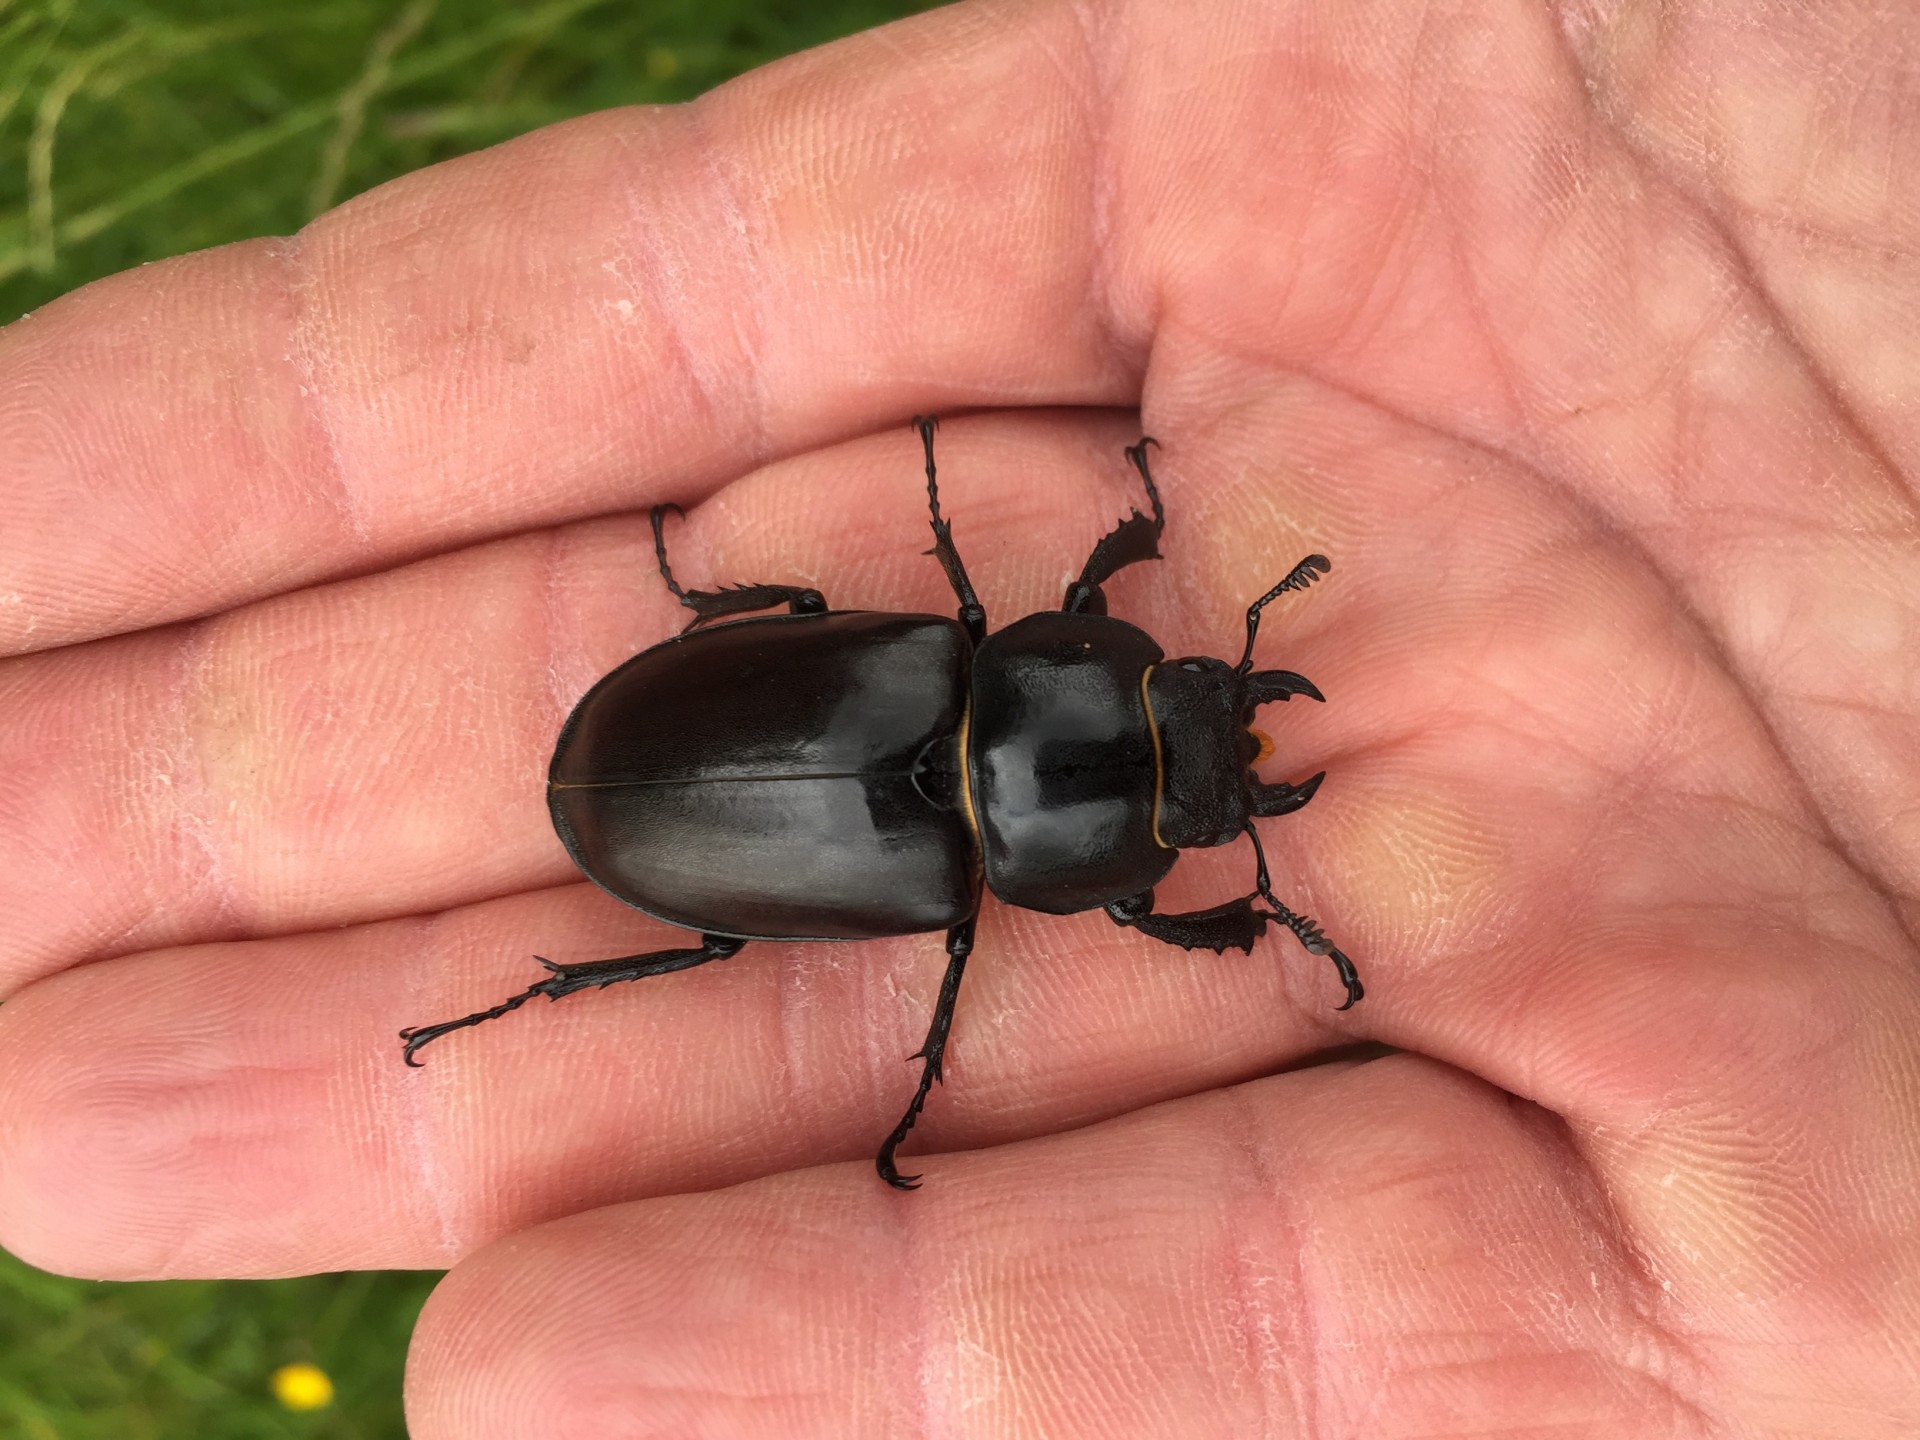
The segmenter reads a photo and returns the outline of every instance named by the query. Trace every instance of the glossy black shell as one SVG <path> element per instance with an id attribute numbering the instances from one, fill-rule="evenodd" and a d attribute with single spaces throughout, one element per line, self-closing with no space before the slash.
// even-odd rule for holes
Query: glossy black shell
<path id="1" fill-rule="evenodd" d="M 975 845 L 955 776 L 972 654 L 966 631 L 955 620 L 938 616 L 848 611 L 734 621 L 694 631 L 643 652 L 604 677 L 578 704 L 561 733 L 549 772 L 549 806 L 557 831 L 581 870 L 616 897 L 668 922 L 706 933 L 768 939 L 859 939 L 945 929 L 976 913 L 980 893 Z"/>
<path id="2" fill-rule="evenodd" d="M 1146 677 L 1163 652 L 1143 630 L 1108 616 L 1041 611 L 982 640 L 974 660 L 970 757 L 973 795 L 982 833 L 986 881 L 995 895 L 1007 903 L 1051 913 L 1075 913 L 1140 893 L 1165 876 L 1178 854 L 1154 833 L 1161 781 L 1159 741 L 1146 705 Z"/>

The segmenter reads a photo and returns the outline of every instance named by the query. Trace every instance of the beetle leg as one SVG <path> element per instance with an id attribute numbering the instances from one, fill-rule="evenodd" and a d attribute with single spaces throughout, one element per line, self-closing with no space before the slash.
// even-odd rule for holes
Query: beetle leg
<path id="1" fill-rule="evenodd" d="M 1135 562 L 1159 558 L 1158 541 L 1165 528 L 1164 507 L 1149 470 L 1146 454 L 1147 446 L 1159 444 L 1151 437 L 1145 437 L 1123 452 L 1141 474 L 1153 513 L 1151 520 L 1136 510 L 1097 543 L 1078 580 L 1069 587 L 1061 608 L 1068 613 L 1107 614 L 1106 600 L 1101 586 L 1121 568 Z"/>
<path id="2" fill-rule="evenodd" d="M 686 593 L 674 578 L 668 561 L 663 534 L 663 516 L 670 511 L 684 520 L 685 512 L 677 503 L 667 503 L 654 506 L 650 513 L 650 519 L 658 568 L 665 584 L 675 598 L 685 603 Z"/>
<path id="3" fill-rule="evenodd" d="M 791 615 L 825 613 L 830 608 L 822 593 L 814 588 L 766 584 L 740 585 L 715 591 L 685 590 L 675 580 L 667 559 L 662 522 L 667 511 L 685 516 L 679 505 L 665 504 L 653 507 L 650 515 L 658 567 L 666 586 L 682 605 L 694 611 L 696 617 L 684 628 L 690 630 L 701 624 L 730 615 L 786 604 Z"/>
<path id="4" fill-rule="evenodd" d="M 1133 928 L 1157 940 L 1189 950 L 1206 948 L 1220 954 L 1231 947 L 1250 953 L 1255 940 L 1266 931 L 1267 916 L 1253 907 L 1251 896 L 1239 898 L 1202 911 L 1179 913 L 1153 913 L 1154 894 L 1151 889 L 1106 905 L 1105 911 L 1116 924 Z"/>
<path id="5" fill-rule="evenodd" d="M 987 624 L 986 613 L 971 585 L 969 577 L 953 543 L 950 525 L 942 517 L 938 498 L 933 447 L 933 437 L 938 423 L 937 416 L 914 416 L 913 424 L 923 443 L 932 528 L 935 538 L 935 546 L 926 553 L 939 560 L 960 603 L 959 618 L 968 630 L 970 638 L 976 646 L 985 636 Z"/>
<path id="6" fill-rule="evenodd" d="M 970 918 L 948 931 L 946 946 L 949 959 L 926 1040 L 914 1057 L 924 1061 L 916 1092 L 904 1116 L 885 1141 L 876 1156 L 876 1168 L 882 1180 L 897 1190 L 917 1189 L 920 1175 L 901 1176 L 894 1164 L 895 1151 L 912 1129 L 934 1082 L 942 1080 L 943 1059 L 959 987 L 968 955 L 971 951 L 976 919 Z"/>
<path id="7" fill-rule="evenodd" d="M 1292 930 L 1309 953 L 1326 957 L 1332 961 L 1347 992 L 1347 999 L 1336 1009 L 1345 1011 L 1363 998 L 1365 992 L 1352 961 L 1327 939 L 1316 922 L 1310 918 L 1292 911 L 1269 896 L 1267 902 L 1275 907 L 1272 917 Z"/>
<path id="8" fill-rule="evenodd" d="M 1272 890 L 1263 850 L 1256 829 L 1248 823 L 1246 832 L 1254 844 L 1257 866 L 1257 890 L 1271 908 L 1271 918 L 1287 926 L 1310 953 L 1328 958 L 1334 964 L 1347 993 L 1347 998 L 1337 1009 L 1346 1010 L 1364 997 L 1364 988 L 1350 959 L 1329 941 L 1315 921 L 1293 911 L 1278 900 Z"/>
<path id="9" fill-rule="evenodd" d="M 736 954 L 746 942 L 739 938 L 703 934 L 700 948 L 673 949 L 597 962 L 560 965 L 535 956 L 551 975 L 498 1005 L 457 1020 L 401 1030 L 406 1064 L 420 1067 L 415 1055 L 424 1045 L 452 1031 L 506 1015 L 541 994 L 553 1000 L 577 991 L 682 970 Z"/>
<path id="10" fill-rule="evenodd" d="M 731 615 L 765 609 L 784 603 L 793 615 L 824 613 L 830 608 L 822 593 L 812 588 L 765 584 L 728 587 L 716 592 L 692 591 L 682 596 L 682 604 L 695 611 L 695 618 L 683 628 L 690 630 L 704 623 Z"/>

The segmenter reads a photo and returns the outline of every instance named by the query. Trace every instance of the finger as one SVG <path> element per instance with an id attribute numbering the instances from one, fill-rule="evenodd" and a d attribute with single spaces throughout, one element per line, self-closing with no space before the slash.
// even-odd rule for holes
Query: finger
<path id="1" fill-rule="evenodd" d="M 662 499 L 692 500 L 751 465 L 932 409 L 1010 401 L 1127 402 L 1137 393 L 1138 343 L 1117 344 L 1118 315 L 1088 288 L 1098 241 L 1082 178 L 1093 145 L 1072 76 L 1054 64 L 1079 34 L 1067 9 L 1034 9 L 1015 24 L 982 25 L 972 11 L 945 11 L 767 68 L 686 108 L 609 111 L 401 179 L 331 212 L 292 240 L 250 243 L 120 275 L 47 307 L 0 337 L 0 650 L 34 649 L 193 615 L 484 537 Z"/>
<path id="2" fill-rule="evenodd" d="M 871 1157 L 906 1106 L 943 962 L 938 935 L 852 945 L 747 944 L 737 956 L 680 973 L 528 1007 L 425 1047 L 416 1070 L 403 1065 L 397 1031 L 490 1006 L 542 976 L 531 952 L 578 962 L 686 944 L 687 936 L 628 911 L 592 887 L 577 885 L 414 919 L 269 941 L 201 946 L 101 962 L 31 985 L 0 1011 L 0 1244 L 48 1269 L 121 1279 L 447 1265 L 496 1237 L 597 1204 L 712 1187 L 827 1160 Z M 993 908 L 983 917 L 945 1081 L 910 1148 L 979 1143 L 1062 1128 L 1243 1077 L 1341 1038 L 1327 1024 L 1337 997 L 1306 1013 L 1288 991 L 1336 989 L 1311 958 L 1264 945 L 1254 954 L 1180 956 L 1114 931 L 1103 916 L 1049 917 Z"/>
<path id="3" fill-rule="evenodd" d="M 678 631 L 686 617 L 659 580 L 646 519 L 630 516 L 500 542 L 384 574 L 300 592 L 195 625 L 0 663 L 0 907 L 12 920 L 0 943 L 0 981 L 12 985 L 82 959 L 163 945 L 273 933 L 433 909 L 563 880 L 573 875 L 543 810 L 543 776 L 561 721 L 594 680 L 633 653 Z M 953 611 L 953 599 L 927 549 L 927 520 L 917 438 L 906 427 L 769 468 L 670 531 L 680 575 L 691 583 L 800 580 L 824 586 L 834 605 Z M 1123 416 L 1042 416 L 949 423 L 941 443 L 958 538 L 971 552 L 996 615 L 1058 604 L 1066 576 L 1116 516 L 1141 500 L 1119 450 L 1138 432 Z"/>
<path id="4" fill-rule="evenodd" d="M 761 1436 L 1432 1434 L 1465 1416 L 1506 1433 L 1547 1433 L 1573 1416 L 1600 1433 L 1689 1434 L 1706 1381 L 1673 1338 L 1639 1309 L 1652 1299 L 1594 1194 L 1568 1163 L 1550 1121 L 1440 1067 L 1406 1056 L 1362 1066 L 1322 1068 L 1163 1107 L 1071 1136 L 938 1159 L 927 1188 L 908 1198 L 885 1193 L 859 1170 L 816 1170 L 729 1191 L 593 1212 L 501 1242 L 450 1274 L 424 1311 L 409 1366 L 408 1421 L 421 1440 L 607 1434 L 642 1429 Z M 1819 1379 L 1819 1357 L 1799 1357 L 1783 1387 Z"/>

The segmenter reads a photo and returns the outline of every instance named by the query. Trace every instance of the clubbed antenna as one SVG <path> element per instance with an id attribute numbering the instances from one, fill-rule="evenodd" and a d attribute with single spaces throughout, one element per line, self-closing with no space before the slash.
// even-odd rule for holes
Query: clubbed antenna
<path id="1" fill-rule="evenodd" d="M 1321 575 L 1330 571 L 1331 563 L 1325 555 L 1311 554 L 1304 558 L 1277 584 L 1251 605 L 1247 613 L 1247 638 L 1245 650 L 1235 672 L 1243 675 L 1247 674 L 1251 668 L 1253 649 L 1261 612 L 1266 605 L 1288 590 L 1303 590 Z"/>

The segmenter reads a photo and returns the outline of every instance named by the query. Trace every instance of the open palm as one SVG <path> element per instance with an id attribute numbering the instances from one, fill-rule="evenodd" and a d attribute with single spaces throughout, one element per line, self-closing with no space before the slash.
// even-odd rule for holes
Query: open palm
<path id="1" fill-rule="evenodd" d="M 552 129 L 362 196 L 300 235 L 176 260 L 91 287 L 0 334 L 0 772 L 0 1240 L 42 1266 L 115 1278 L 455 1265 L 421 1322 L 409 1406 L 422 1439 L 655 1434 L 1909 1436 L 1920 1430 L 1919 538 L 1911 486 L 1920 469 L 1920 17 L 1900 6 L 1695 4 L 1032 4 L 942 11 L 771 67 L 682 110 L 611 113 Z M 1044 606 L 1137 495 L 1120 447 L 1150 429 L 1168 509 L 1167 563 L 1125 571 L 1109 598 L 1172 652 L 1237 656 L 1243 608 L 1310 549 L 1333 557 L 1330 577 L 1268 610 L 1258 661 L 1311 675 L 1331 703 L 1274 710 L 1274 778 L 1331 777 L 1306 811 L 1265 825 L 1278 893 L 1317 917 L 1362 969 L 1368 998 L 1343 1014 L 1333 969 L 1275 931 L 1251 955 L 1174 952 L 1092 915 L 985 910 L 942 1089 L 916 1132 L 926 1189 L 889 1193 L 864 1159 L 901 1110 L 943 962 L 937 934 L 856 946 L 778 946 L 461 1031 L 405 1070 L 395 1031 L 479 1008 L 535 979 L 531 955 L 591 960 L 686 942 L 577 880 L 544 817 L 541 775 L 559 720 L 593 679 L 681 622 L 652 568 L 645 507 L 682 502 L 681 577 L 818 585 L 837 606 L 952 611 L 925 529 L 912 412 L 939 409 L 946 512 L 995 624 Z M 1183 859 L 1162 908 L 1197 908 L 1250 888 L 1247 846 Z"/>

